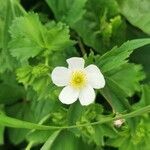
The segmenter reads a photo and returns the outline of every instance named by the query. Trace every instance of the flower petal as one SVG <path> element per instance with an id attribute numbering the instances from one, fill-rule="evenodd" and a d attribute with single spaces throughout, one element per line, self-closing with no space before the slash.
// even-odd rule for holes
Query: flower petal
<path id="1" fill-rule="evenodd" d="M 76 90 L 71 87 L 71 86 L 68 86 L 64 87 L 59 96 L 59 99 L 62 103 L 67 104 L 71 104 L 75 102 L 78 98 L 79 94 L 79 90 Z"/>
<path id="2" fill-rule="evenodd" d="M 103 88 L 105 85 L 105 81 L 104 77 L 99 68 L 95 65 L 90 65 L 86 67 L 85 70 L 86 71 L 89 84 L 94 88 L 97 89 Z"/>
<path id="3" fill-rule="evenodd" d="M 70 72 L 68 68 L 62 67 L 56 67 L 52 72 L 51 77 L 54 84 L 58 86 L 64 86 L 68 85 L 70 76 Z"/>
<path id="4" fill-rule="evenodd" d="M 84 64 L 85 62 L 83 58 L 77 57 L 74 57 L 67 59 L 67 62 L 69 66 L 67 67 L 70 69 L 83 69 L 84 68 Z"/>
<path id="5" fill-rule="evenodd" d="M 86 87 L 81 90 L 79 96 L 79 100 L 82 106 L 83 105 L 88 105 L 94 102 L 95 98 L 95 92 L 93 88 L 89 85 L 86 86 Z"/>

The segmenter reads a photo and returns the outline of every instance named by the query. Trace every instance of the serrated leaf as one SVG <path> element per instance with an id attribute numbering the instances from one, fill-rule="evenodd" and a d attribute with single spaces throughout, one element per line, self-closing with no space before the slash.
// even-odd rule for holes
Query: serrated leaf
<path id="1" fill-rule="evenodd" d="M 118 67 L 118 69 L 113 71 L 113 74 L 110 75 L 111 79 L 115 81 L 115 82 L 119 84 L 119 85 L 125 92 L 128 96 L 132 96 L 133 95 L 135 91 L 140 91 L 141 87 L 140 86 L 140 80 L 141 82 L 144 78 L 145 76 L 143 71 L 142 73 L 142 67 L 140 65 L 130 64 L 132 63 L 128 64 L 130 63 L 122 65 L 119 69 Z"/>
<path id="2" fill-rule="evenodd" d="M 16 18 L 13 22 L 13 23 L 10 29 L 11 36 L 12 40 L 9 44 L 10 51 L 12 55 L 13 56 L 20 60 L 21 62 L 26 61 L 30 58 L 37 56 L 40 52 L 43 56 L 46 56 L 54 51 L 60 51 L 72 45 L 74 43 L 68 38 L 70 38 L 69 34 L 69 30 L 67 26 L 61 23 L 55 24 L 57 23 L 52 22 L 46 25 L 46 26 L 41 23 L 37 14 L 33 13 L 29 13 L 23 17 Z"/>
<path id="3" fill-rule="evenodd" d="M 133 51 L 134 50 L 145 45 L 146 45 L 150 44 L 150 38 L 146 38 L 144 39 L 139 39 L 128 41 L 123 44 L 119 47 L 115 47 L 110 51 L 106 53 L 100 57 L 97 57 L 96 62 L 96 64 L 100 67 L 103 72 L 107 72 L 113 69 L 117 68 L 122 65 L 128 61 L 127 59 L 129 56 Z"/>
<path id="4" fill-rule="evenodd" d="M 105 98 L 111 105 L 114 109 L 115 110 L 120 112 L 124 110 L 129 110 L 131 109 L 129 104 L 126 98 L 133 95 L 135 91 L 140 91 L 140 86 L 139 81 L 143 80 L 144 78 L 144 74 L 145 73 L 141 72 L 141 67 L 136 65 L 131 64 L 127 64 L 127 59 L 129 56 L 133 51 L 135 49 L 148 44 L 150 43 L 150 39 L 148 38 L 146 39 L 142 39 L 132 40 L 125 43 L 119 47 L 115 47 L 110 51 L 101 56 L 97 55 L 99 56 L 90 55 L 90 60 L 94 62 L 101 70 L 106 80 L 106 86 L 101 91 L 102 94 Z M 125 74 L 129 75 L 129 77 L 126 77 Z M 94 58 L 94 59 L 91 58 L 95 57 Z"/>
<path id="5" fill-rule="evenodd" d="M 52 23 L 47 24 L 48 32 L 45 36 L 46 44 L 47 42 L 48 51 L 52 50 L 53 51 L 60 51 L 65 49 L 71 46 L 75 43 L 74 41 L 70 40 L 69 29 L 69 27 L 64 24 L 60 22 L 56 24 L 57 23 L 52 22 Z M 48 53 L 50 53 L 49 51 Z"/>
<path id="6" fill-rule="evenodd" d="M 31 66 L 26 66 L 18 69 L 17 72 L 17 76 L 18 82 L 23 83 L 25 87 L 32 87 L 35 92 L 36 90 L 37 94 L 37 100 L 45 99 L 49 98 L 54 99 L 56 96 L 54 92 L 56 88 L 51 82 L 49 74 L 49 67 L 43 64 L 39 64 L 39 65 L 33 67 Z M 57 94 L 57 89 L 56 92 Z"/>
<path id="7" fill-rule="evenodd" d="M 31 13 L 33 14 L 29 14 L 24 17 L 20 17 L 15 19 L 10 29 L 11 39 L 12 37 L 11 43 L 10 41 L 9 46 L 11 50 L 11 54 L 15 57 L 25 60 L 31 57 L 33 57 L 37 55 L 42 50 L 40 46 L 40 45 L 42 46 L 41 40 L 43 40 L 42 34 L 43 30 L 43 27 L 40 21 L 39 20 L 38 16 L 39 15 Z"/>
<path id="8" fill-rule="evenodd" d="M 95 58 L 95 62 L 100 68 L 106 77 L 107 81 L 106 82 L 106 86 L 105 88 L 101 90 L 103 95 L 112 106 L 112 107 L 118 111 L 122 111 L 126 109 L 130 110 L 130 106 L 127 101 L 126 97 L 133 95 L 135 91 L 139 91 L 140 90 L 140 86 L 139 81 L 140 81 L 144 78 L 144 74 L 140 71 L 142 69 L 138 66 L 132 65 L 127 64 L 127 59 L 129 56 L 133 51 L 135 49 L 148 44 L 150 43 L 150 39 L 148 38 L 146 39 L 142 39 L 132 40 L 125 43 L 119 47 L 115 47 L 110 51 L 101 56 L 102 57 L 98 56 Z M 130 76 L 128 78 L 124 75 L 127 74 Z"/>
<path id="9" fill-rule="evenodd" d="M 104 140 L 106 136 L 107 138 L 110 137 L 116 137 L 117 136 L 117 132 L 113 129 L 113 127 L 107 124 L 103 124 L 105 125 L 97 125 L 93 127 L 95 131 L 95 132 L 92 136 L 91 134 L 91 138 L 93 138 L 95 143 L 96 143 L 96 145 L 100 146 L 98 147 L 104 146 Z"/>

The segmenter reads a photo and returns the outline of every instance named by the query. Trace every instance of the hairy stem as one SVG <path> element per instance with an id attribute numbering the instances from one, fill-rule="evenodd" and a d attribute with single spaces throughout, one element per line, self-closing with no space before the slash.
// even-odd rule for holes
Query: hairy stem
<path id="1" fill-rule="evenodd" d="M 92 125 L 102 124 L 116 120 L 121 118 L 128 119 L 126 118 L 131 118 L 137 116 L 143 115 L 145 113 L 149 113 L 150 111 L 150 105 L 147 106 L 142 108 L 126 114 L 112 118 L 111 117 L 107 117 L 96 122 L 81 124 L 69 126 L 49 126 L 37 124 L 24 121 L 23 121 L 16 119 L 6 116 L 5 116 L 2 114 L 0 114 L 0 124 L 4 126 L 16 128 L 24 128 L 28 129 L 45 130 L 54 130 L 65 129 L 69 129 L 81 127 Z"/>
<path id="2" fill-rule="evenodd" d="M 82 43 L 80 38 L 78 36 L 78 44 L 80 48 L 80 49 L 83 57 L 86 53 L 86 51 Z"/>

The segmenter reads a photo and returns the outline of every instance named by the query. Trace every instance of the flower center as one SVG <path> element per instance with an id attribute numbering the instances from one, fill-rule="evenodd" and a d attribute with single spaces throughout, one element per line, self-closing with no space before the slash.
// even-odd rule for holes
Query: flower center
<path id="1" fill-rule="evenodd" d="M 83 71 L 79 70 L 75 71 L 73 71 L 71 76 L 70 85 L 74 88 L 79 89 L 83 88 L 86 84 L 87 83 L 87 79 L 86 75 Z"/>

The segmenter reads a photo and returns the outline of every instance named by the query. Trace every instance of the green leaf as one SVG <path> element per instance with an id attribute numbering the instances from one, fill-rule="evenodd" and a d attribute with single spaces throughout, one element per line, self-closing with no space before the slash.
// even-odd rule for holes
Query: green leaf
<path id="1" fill-rule="evenodd" d="M 72 1 L 68 0 L 46 0 L 47 3 L 52 10 L 57 20 L 61 21 L 66 23 L 72 27 L 72 25 L 78 21 L 82 16 L 84 14 L 85 10 L 83 9 L 87 0 L 70 0 Z"/>
<path id="2" fill-rule="evenodd" d="M 67 114 L 67 119 L 68 125 L 73 125 L 77 124 L 78 120 L 79 121 L 85 110 L 85 108 L 81 105 L 79 101 L 78 101 L 74 103 L 69 107 Z M 81 134 L 79 130 L 76 128 L 69 130 L 74 133 L 74 134 L 78 136 L 79 135 Z"/>
<path id="3" fill-rule="evenodd" d="M 134 104 L 134 108 L 137 109 L 145 106 L 150 105 L 150 100 L 149 102 L 150 97 L 149 92 L 150 94 L 150 85 L 149 84 L 145 84 L 141 86 L 141 91 L 142 93 L 141 98 L 139 102 Z"/>
<path id="4" fill-rule="evenodd" d="M 23 90 L 22 86 L 13 85 L 9 84 L 2 83 L 1 85 L 0 83 L 0 90 L 1 88 L 0 97 L 0 103 L 7 104 L 11 104 L 20 99 L 24 97 L 25 93 L 24 92 L 24 88 Z M 8 95 L 8 91 L 9 89 L 10 93 Z"/>
<path id="5" fill-rule="evenodd" d="M 124 91 L 123 90 L 117 83 L 112 80 L 108 78 L 107 78 L 106 82 L 106 86 L 102 89 L 100 91 L 101 93 L 104 97 L 110 104 L 115 112 L 123 112 L 125 110 L 129 110 L 130 112 L 131 108 L 131 107 L 128 102 L 126 98 L 127 96 L 126 92 Z"/>
<path id="6" fill-rule="evenodd" d="M 42 147 L 41 150 L 50 150 L 53 148 L 51 148 L 55 140 L 59 135 L 60 134 L 60 130 L 56 131 L 50 136 Z"/>
<path id="7" fill-rule="evenodd" d="M 0 124 L 0 145 L 4 144 L 4 126 L 1 126 Z"/>
<path id="8" fill-rule="evenodd" d="M 119 111 L 120 112 L 124 110 L 130 110 L 131 108 L 126 98 L 133 95 L 136 91 L 140 91 L 140 84 L 139 82 L 145 78 L 144 74 L 141 70 L 141 66 L 130 64 L 127 63 L 129 55 L 133 52 L 133 50 L 142 46 L 146 45 L 150 43 L 150 38 L 145 38 L 147 39 L 142 39 L 132 40 L 125 43 L 119 47 L 115 47 L 110 51 L 101 56 L 97 55 L 98 56 L 95 56 L 91 54 L 89 58 L 91 62 L 89 63 L 95 63 L 101 70 L 106 80 L 106 84 L 105 88 L 101 90 L 102 95 L 104 96 L 107 101 L 108 101 L 115 111 Z M 129 75 L 128 78 L 124 74 Z M 86 62 L 88 62 L 88 57 L 87 60 Z"/>
<path id="9" fill-rule="evenodd" d="M 33 66 L 28 66 L 22 67 L 17 70 L 17 76 L 18 82 L 23 83 L 25 87 L 32 87 L 34 91 L 38 92 L 37 93 L 37 100 L 53 98 L 53 100 L 56 96 L 55 92 L 54 92 L 55 90 L 57 94 L 57 91 L 55 87 L 51 82 L 49 74 L 50 70 L 50 68 L 44 64 L 39 64 L 39 65 L 32 67 Z"/>
<path id="10" fill-rule="evenodd" d="M 58 126 L 58 125 L 60 126 L 64 125 L 65 120 L 66 116 L 66 115 L 63 111 L 62 107 L 58 107 L 60 106 L 56 104 L 52 105 L 54 104 L 52 102 L 51 107 L 47 105 L 49 103 L 46 103 L 46 106 L 42 106 L 42 107 L 40 106 L 44 103 L 40 103 L 38 107 L 36 108 L 38 108 L 35 112 L 37 116 L 39 116 L 41 115 L 37 113 L 39 113 L 39 109 L 41 109 L 41 108 L 45 110 L 46 111 L 50 111 L 50 113 L 49 113 L 43 117 L 40 117 L 39 120 L 41 120 L 37 123 L 41 125 L 42 124 L 54 124 Z M 28 145 L 33 144 L 45 143 L 48 139 L 55 131 L 56 130 L 43 131 L 35 130 L 31 130 L 26 136 L 26 140 L 30 142 L 29 143 Z M 34 105 L 33 106 L 34 108 Z M 43 119 L 40 119 L 41 118 Z"/>
<path id="11" fill-rule="evenodd" d="M 34 116 L 31 111 L 29 107 L 28 108 L 28 104 L 18 104 L 14 106 L 7 111 L 9 111 L 9 115 L 10 115 L 16 118 L 23 120 L 33 121 L 33 123 L 35 119 Z M 12 143 L 16 144 L 14 145 L 21 143 L 24 139 L 26 135 L 29 131 L 25 129 L 18 129 L 20 130 L 13 129 L 9 129 L 9 137 Z M 18 133 L 19 131 L 19 135 Z"/>
<path id="12" fill-rule="evenodd" d="M 91 138 L 93 138 L 95 143 L 100 147 L 100 146 L 104 146 L 105 137 L 116 137 L 117 135 L 117 131 L 114 130 L 113 126 L 107 125 L 109 124 L 106 124 L 102 125 L 98 125 L 94 126 L 95 133 L 92 135 L 91 134 Z"/>
<path id="13" fill-rule="evenodd" d="M 100 68 L 103 72 L 107 72 L 111 70 L 115 69 L 124 64 L 128 61 L 127 59 L 129 56 L 133 51 L 134 50 L 145 45 L 146 45 L 150 44 L 150 38 L 146 38 L 144 39 L 139 39 L 128 41 L 123 44 L 119 47 L 115 47 L 110 51 L 106 53 L 100 57 L 97 57 L 96 59 L 96 63 Z"/>
<path id="14" fill-rule="evenodd" d="M 74 134 L 68 131 L 62 131 L 53 143 L 51 147 L 51 150 L 61 150 L 63 146 L 63 149 L 70 150 L 77 150 L 79 147 L 78 143 L 78 139 L 74 136 Z"/>
<path id="15" fill-rule="evenodd" d="M 107 2 L 104 0 L 88 0 L 85 7 L 86 12 L 80 20 L 73 25 L 73 28 L 83 40 L 83 41 L 86 45 L 91 47 L 98 52 L 102 54 L 103 53 L 108 49 L 116 45 L 120 44 L 124 41 L 125 35 L 125 24 L 124 22 L 119 15 L 119 11 L 117 3 L 115 0 L 107 0 Z M 119 38 L 118 36 L 119 34 Z"/>
<path id="16" fill-rule="evenodd" d="M 50 24 L 44 25 L 40 22 L 38 14 L 33 13 L 29 13 L 23 17 L 19 17 L 14 20 L 12 25 L 10 29 L 11 37 L 12 38 L 10 43 L 9 44 L 10 51 L 12 55 L 13 56 L 20 60 L 21 62 L 26 61 L 30 58 L 37 56 L 39 53 L 45 56 L 46 56 L 54 51 L 61 51 L 68 47 L 72 45 L 74 43 L 68 38 L 70 38 L 69 34 L 69 30 L 67 26 L 61 23 L 57 23 L 57 24 L 53 22 L 48 23 Z"/>
<path id="17" fill-rule="evenodd" d="M 142 149 L 147 150 L 149 149 L 149 145 L 148 141 L 150 138 L 150 134 L 148 131 L 147 133 L 148 129 L 148 127 L 144 125 L 146 124 L 150 124 L 148 123 L 149 121 L 145 119 L 141 119 L 140 123 L 139 121 L 138 123 L 135 127 L 135 131 L 136 132 L 132 133 L 129 128 L 125 128 L 120 131 L 118 135 L 118 136 L 115 137 L 111 139 L 108 139 L 106 142 L 107 145 L 117 147 L 121 150 L 127 150 L 125 149 L 134 150 L 140 150 Z"/>
<path id="18" fill-rule="evenodd" d="M 12 73 L 11 75 L 9 71 L 8 73 L 1 74 L 0 79 L 1 80 L 0 85 L 1 92 L 0 93 L 0 104 L 3 104 L 10 105 L 21 99 L 25 97 L 25 93 L 24 89 L 20 84 L 19 86 L 16 80 L 14 75 Z M 9 95 L 8 93 L 9 90 Z"/>
<path id="19" fill-rule="evenodd" d="M 17 65 L 18 64 L 13 57 L 9 54 L 7 50 L 6 49 L 1 51 L 0 52 L 0 65 L 1 65 L 0 69 L 0 73 L 4 73 L 6 70 L 13 71 L 14 67 L 15 69 Z"/>
<path id="20" fill-rule="evenodd" d="M 149 84 L 147 85 L 143 85 L 142 88 L 142 94 L 141 101 L 144 105 L 142 106 L 145 106 L 150 105 L 150 100 L 149 102 L 150 96 L 149 92 L 150 94 L 150 85 Z"/>
<path id="21" fill-rule="evenodd" d="M 75 124 L 77 120 L 79 120 L 81 116 L 84 111 L 84 107 L 81 106 L 80 102 L 76 102 L 70 106 L 68 112 L 68 124 L 71 125 Z"/>
<path id="22" fill-rule="evenodd" d="M 150 64 L 149 57 L 150 53 L 149 48 L 150 50 L 150 45 L 148 45 L 140 48 L 131 55 L 130 60 L 135 63 L 137 64 L 141 64 L 142 65 L 146 75 L 146 80 L 144 80 L 145 82 L 146 83 L 150 81 L 150 66 L 149 68 Z M 138 35 L 141 36 L 141 34 Z"/>
<path id="23" fill-rule="evenodd" d="M 1 0 L 0 1 L 0 3 L 2 3 L 1 12 L 2 13 L 0 17 L 0 21 L 2 19 L 4 21 L 3 34 L 2 33 L 3 41 L 2 39 L 3 46 L 2 44 L 3 49 L 7 49 L 8 43 L 10 39 L 10 36 L 8 32 L 9 28 L 12 23 L 12 20 L 16 17 L 24 14 L 22 12 L 20 9 L 22 9 L 23 10 L 21 6 L 19 8 L 18 6 L 20 5 L 18 1 L 17 0 L 11 1 L 12 0 L 7 0 L 4 2 Z"/>
<path id="24" fill-rule="evenodd" d="M 11 116 L 18 119 L 31 122 L 34 123 L 40 123 L 38 122 L 46 116 L 46 115 L 55 110 L 58 106 L 55 101 L 48 101 L 44 100 L 42 101 L 38 101 L 40 102 L 34 101 L 25 102 L 17 103 L 16 105 L 7 108 L 7 115 L 8 113 L 10 117 Z M 13 144 L 18 144 L 23 141 L 29 132 L 29 130 L 25 129 L 9 129 L 9 135 L 11 142 L 15 143 Z M 31 136 L 30 134 L 30 139 L 33 140 L 34 134 L 32 134 Z M 31 124 L 32 129 L 34 129 L 34 128 Z M 19 131 L 19 135 L 18 133 Z M 38 134 L 37 132 L 36 134 Z M 14 122 L 15 124 L 15 121 Z"/>
<path id="25" fill-rule="evenodd" d="M 131 64 L 127 64 L 127 59 L 129 56 L 133 51 L 135 49 L 148 44 L 150 43 L 150 39 L 149 38 L 145 39 L 142 39 L 132 40 L 125 43 L 119 47 L 117 49 L 116 47 L 111 50 L 100 57 L 98 55 L 95 59 L 97 66 L 99 66 L 107 80 L 106 81 L 106 87 L 100 91 L 102 94 L 111 105 L 113 109 L 120 112 L 124 110 L 129 110 L 129 112 L 131 108 L 126 98 L 126 97 L 131 96 L 133 95 L 135 91 L 139 91 L 140 90 L 140 86 L 139 81 L 140 81 L 144 78 L 144 74 L 140 71 L 141 67 Z M 128 78 L 124 75 L 127 74 Z"/>
<path id="26" fill-rule="evenodd" d="M 4 144 L 4 133 L 5 127 L 2 125 L 0 125 L 0 145 Z M 4 109 L 3 105 L 0 105 L 0 113 L 4 114 Z"/>
<path id="27" fill-rule="evenodd" d="M 35 131 L 32 130 L 29 132 L 28 133 L 25 138 L 26 138 L 26 140 L 30 143 L 37 144 L 41 144 L 45 143 L 48 139 L 55 131 L 49 131 L 51 130 L 47 131 L 33 130 Z"/>
<path id="28" fill-rule="evenodd" d="M 4 23 L 5 22 L 0 19 L 0 34 L 2 37 L 3 34 Z M 3 40 L 3 39 L 1 37 L 0 41 L 0 50 L 2 47 L 3 42 L 2 44 Z"/>
<path id="29" fill-rule="evenodd" d="M 97 120 L 101 118 L 101 115 L 103 110 L 101 106 L 101 105 L 96 104 L 92 104 L 86 107 L 81 107 L 81 106 L 79 102 L 74 104 L 74 105 L 70 107 L 68 115 L 69 123 L 77 124 L 82 124 L 86 123 L 89 125 L 87 126 L 80 127 L 73 129 L 69 130 L 72 131 L 75 135 L 80 136 L 85 140 L 83 141 L 87 141 L 87 143 L 93 143 L 100 146 L 103 142 L 103 133 L 102 135 L 103 128 L 102 130 L 101 125 L 98 125 L 94 126 L 90 125 L 90 123 Z"/>
<path id="30" fill-rule="evenodd" d="M 42 45 L 41 40 L 43 40 L 42 34 L 43 28 L 43 27 L 40 21 L 39 20 L 38 16 L 39 15 L 31 13 L 33 14 L 29 14 L 24 17 L 19 17 L 14 20 L 12 25 L 10 29 L 10 32 L 12 39 L 9 45 L 11 52 L 12 56 L 16 57 L 19 59 L 24 59 L 21 61 L 28 59 L 28 58 L 36 56 L 41 50 L 42 52 Z"/>
<path id="31" fill-rule="evenodd" d="M 0 65 L 1 65 L 0 69 L 0 73 L 2 73 L 6 71 L 7 70 L 12 70 L 16 67 L 17 63 L 14 59 L 9 53 L 8 48 L 8 44 L 10 39 L 9 28 L 12 23 L 12 21 L 15 17 L 20 16 L 24 14 L 24 10 L 23 10 L 22 6 L 20 6 L 19 2 L 16 0 L 10 1 L 12 0 L 5 0 L 7 1 L 0 0 L 1 7 L 0 8 L 0 26 L 1 24 L 0 31 L 0 37 L 1 35 L 0 44 Z"/>
<path id="32" fill-rule="evenodd" d="M 57 23 L 51 22 L 48 25 L 47 23 L 48 32 L 45 36 L 46 42 L 47 43 L 48 51 L 52 50 L 53 51 L 63 51 L 63 50 L 68 48 L 74 44 L 75 42 L 71 40 L 70 39 L 69 31 L 69 27 L 64 24 L 60 22 L 56 24 Z M 50 53 L 49 51 L 48 53 Z"/>
<path id="33" fill-rule="evenodd" d="M 89 150 L 94 149 L 94 147 L 91 143 L 91 145 L 83 142 L 84 141 L 80 138 L 77 138 L 73 133 L 66 130 L 63 130 L 57 137 L 53 143 L 50 150 L 61 150 L 63 146 L 63 149 L 67 150 L 71 150 L 84 149 Z"/>
<path id="34" fill-rule="evenodd" d="M 102 132 L 104 135 L 104 136 L 112 138 L 117 136 L 118 133 L 117 130 L 115 130 L 113 126 L 112 127 L 112 123 L 111 125 L 107 124 L 101 124 Z"/>
<path id="35" fill-rule="evenodd" d="M 142 73 L 142 67 L 139 65 L 135 65 L 130 63 L 122 65 L 119 69 L 111 71 L 114 73 L 111 74 L 110 72 L 109 76 L 112 80 L 116 82 L 125 92 L 128 96 L 132 96 L 133 95 L 135 91 L 140 91 L 141 89 L 140 84 L 140 80 L 141 82 L 144 78 L 145 76 L 143 71 Z"/>
<path id="36" fill-rule="evenodd" d="M 121 1 L 123 0 L 117 0 L 120 7 L 121 12 L 131 24 L 137 27 L 143 31 L 144 32 L 148 34 L 150 34 L 150 10 L 149 12 L 150 5 L 150 1 L 148 0 L 142 0 L 144 1 L 138 0 L 127 0 Z"/>

